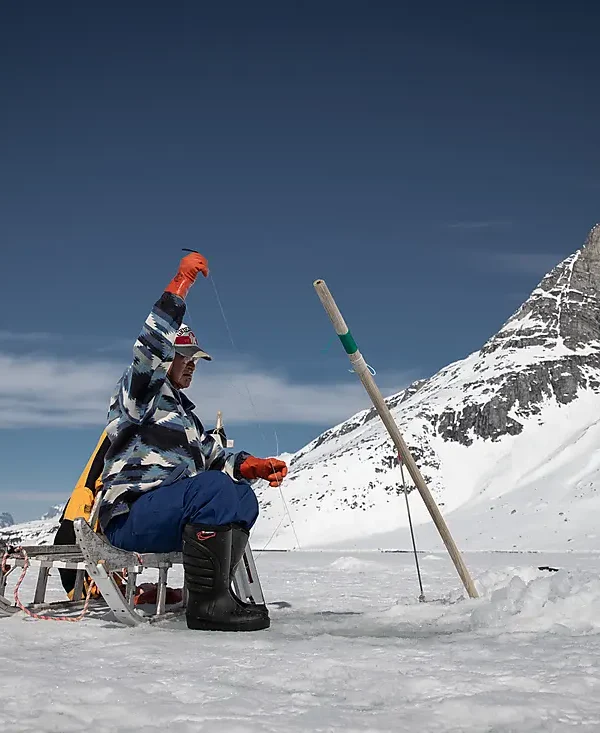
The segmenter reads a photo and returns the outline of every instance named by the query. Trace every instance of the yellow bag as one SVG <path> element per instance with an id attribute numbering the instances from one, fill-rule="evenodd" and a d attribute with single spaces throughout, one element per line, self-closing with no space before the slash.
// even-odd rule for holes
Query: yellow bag
<path id="1" fill-rule="evenodd" d="M 75 519 L 82 517 L 89 521 L 97 492 L 102 488 L 101 477 L 106 453 L 110 445 L 109 437 L 103 431 L 97 444 L 73 490 L 61 517 L 59 528 L 53 542 L 54 545 L 75 545 L 75 537 L 73 523 Z M 76 570 L 59 569 L 62 584 L 70 599 L 73 600 L 76 577 Z M 90 578 L 86 574 L 82 599 L 85 598 Z M 94 524 L 94 530 L 98 531 L 98 520 Z M 97 589 L 91 594 L 96 597 Z"/>
<path id="2" fill-rule="evenodd" d="M 82 517 L 89 520 L 97 491 L 102 487 L 101 478 L 104 462 L 104 458 L 110 444 L 107 435 L 103 432 L 97 444 L 75 486 L 61 518 L 61 521 L 67 520 L 72 522 L 77 518 Z M 97 530 L 97 521 L 94 529 Z"/>

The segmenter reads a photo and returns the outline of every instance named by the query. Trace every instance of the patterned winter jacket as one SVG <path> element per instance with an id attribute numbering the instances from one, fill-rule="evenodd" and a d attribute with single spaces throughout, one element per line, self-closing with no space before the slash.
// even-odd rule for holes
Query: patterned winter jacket
<path id="1" fill-rule="evenodd" d="M 141 493 L 186 477 L 191 477 L 204 470 L 223 470 L 236 480 L 243 479 L 238 467 L 249 454 L 244 452 L 228 454 L 211 435 L 206 433 L 201 422 L 193 412 L 194 404 L 168 380 L 167 373 L 174 357 L 174 341 L 185 312 L 185 301 L 178 296 L 165 292 L 154 306 L 133 349 L 134 359 L 119 381 L 110 403 L 106 432 L 110 441 L 101 479 L 105 490 L 99 514 L 100 525 L 104 530 L 113 517 L 128 512 L 130 503 Z"/>

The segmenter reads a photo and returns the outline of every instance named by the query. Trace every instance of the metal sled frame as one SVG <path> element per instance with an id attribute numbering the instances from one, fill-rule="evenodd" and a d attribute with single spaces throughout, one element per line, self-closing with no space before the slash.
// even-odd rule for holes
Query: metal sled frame
<path id="1" fill-rule="evenodd" d="M 8 575 L 17 568 L 23 568 L 25 564 L 24 549 L 31 566 L 38 563 L 39 567 L 33 602 L 25 607 L 31 612 L 38 615 L 67 617 L 83 610 L 84 601 L 64 601 L 46 604 L 45 597 L 49 573 L 52 568 L 70 569 L 77 571 L 74 597 L 81 598 L 86 573 L 92 578 L 102 596 L 102 600 L 95 600 L 88 604 L 90 615 L 97 616 L 111 612 L 114 619 L 127 626 L 134 626 L 173 618 L 184 613 L 186 594 L 184 586 L 184 601 L 172 607 L 166 606 L 168 570 L 174 566 L 182 563 L 181 553 L 133 553 L 116 548 L 94 530 L 82 517 L 74 521 L 76 545 L 33 546 L 21 548 L 0 548 L 0 558 L 5 557 L 3 566 L 0 570 L 0 617 L 11 615 L 21 610 L 5 596 Z M 236 572 L 233 587 L 238 597 L 247 603 L 264 604 L 264 597 L 249 544 Z M 146 613 L 134 605 L 137 575 L 148 568 L 158 569 L 157 599 L 155 613 Z M 124 590 L 120 579 L 126 570 L 126 585 Z"/>

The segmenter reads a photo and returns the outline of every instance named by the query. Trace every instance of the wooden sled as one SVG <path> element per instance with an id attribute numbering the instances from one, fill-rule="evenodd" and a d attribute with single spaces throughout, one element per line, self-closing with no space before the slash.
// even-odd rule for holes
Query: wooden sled
<path id="1" fill-rule="evenodd" d="M 134 553 L 115 548 L 102 536 L 94 532 L 86 520 L 80 517 L 74 521 L 76 545 L 33 546 L 14 548 L 0 545 L 0 617 L 6 617 L 22 611 L 37 618 L 59 620 L 79 620 L 77 616 L 105 617 L 128 626 L 161 621 L 182 615 L 185 611 L 185 585 L 182 602 L 167 607 L 167 586 L 169 569 L 182 563 L 181 553 Z M 87 577 L 91 578 L 101 597 L 95 599 L 89 592 L 86 600 L 46 602 L 47 585 L 50 572 L 53 568 L 73 570 L 77 573 L 74 598 L 81 598 Z M 249 545 L 234 577 L 233 588 L 237 596 L 244 602 L 263 605 L 264 598 L 251 549 Z M 17 605 L 17 592 L 11 602 L 6 595 L 8 577 L 18 569 L 27 570 L 37 565 L 38 572 L 33 601 L 27 604 Z M 136 606 L 134 601 L 138 575 L 149 568 L 158 570 L 157 594 L 154 608 Z"/>

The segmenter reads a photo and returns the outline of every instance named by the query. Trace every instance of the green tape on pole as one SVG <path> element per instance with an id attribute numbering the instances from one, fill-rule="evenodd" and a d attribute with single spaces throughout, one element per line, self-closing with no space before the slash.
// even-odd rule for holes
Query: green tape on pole
<path id="1" fill-rule="evenodd" d="M 341 342 L 347 354 L 351 355 L 357 352 L 358 348 L 356 343 L 349 330 L 347 333 L 342 335 L 338 335 Z"/>

